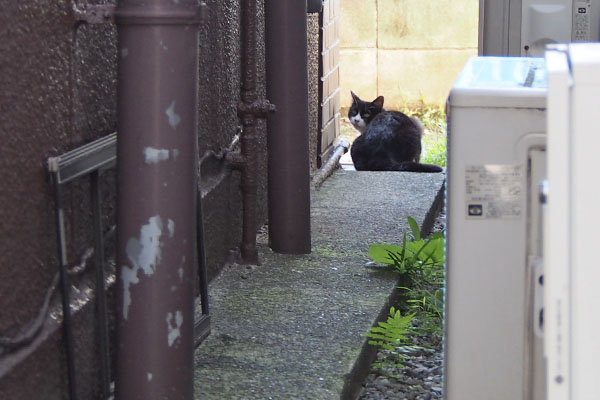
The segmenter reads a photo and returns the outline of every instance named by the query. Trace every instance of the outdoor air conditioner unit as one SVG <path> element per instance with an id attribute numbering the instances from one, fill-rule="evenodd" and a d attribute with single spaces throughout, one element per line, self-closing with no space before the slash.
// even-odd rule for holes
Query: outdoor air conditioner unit
<path id="1" fill-rule="evenodd" d="M 543 400 L 585 400 L 598 398 L 600 309 L 600 268 L 597 261 L 598 231 L 600 224 L 597 160 L 600 147 L 600 125 L 597 121 L 600 102 L 600 44 L 555 45 L 546 52 L 546 62 L 539 58 L 481 57 L 470 60 L 451 91 L 448 107 L 447 263 L 445 331 L 445 400 Z"/>
<path id="2" fill-rule="evenodd" d="M 509 56 L 534 56 L 543 57 L 546 45 L 552 43 L 583 42 L 594 42 L 599 40 L 600 32 L 600 0 L 480 0 L 479 5 L 480 16 L 479 21 L 479 55 Z"/>
<path id="3" fill-rule="evenodd" d="M 541 236 L 538 185 L 546 176 L 546 74 L 544 58 L 476 57 L 468 62 L 450 93 L 448 104 L 447 260 L 446 288 L 444 394 L 446 400 L 541 400 L 545 398 L 543 347 L 541 327 L 542 292 L 540 282 Z"/>

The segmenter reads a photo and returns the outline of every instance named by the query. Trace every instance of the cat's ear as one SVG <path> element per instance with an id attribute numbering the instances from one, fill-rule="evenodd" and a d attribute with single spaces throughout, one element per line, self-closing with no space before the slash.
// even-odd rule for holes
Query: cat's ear
<path id="1" fill-rule="evenodd" d="M 384 101 L 384 97 L 382 96 L 380 96 L 378 97 L 371 103 L 381 108 L 383 108 Z"/>
<path id="2" fill-rule="evenodd" d="M 358 103 L 360 100 L 358 96 L 352 91 L 351 90 L 351 95 L 353 99 L 353 103 L 354 102 Z"/>

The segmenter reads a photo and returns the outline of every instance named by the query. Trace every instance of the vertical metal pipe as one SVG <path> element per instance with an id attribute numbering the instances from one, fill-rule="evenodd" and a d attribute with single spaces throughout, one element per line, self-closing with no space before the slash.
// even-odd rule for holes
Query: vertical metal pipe
<path id="1" fill-rule="evenodd" d="M 241 138 L 241 153 L 244 159 L 245 163 L 241 171 L 241 185 L 243 196 L 243 221 L 241 252 L 242 259 L 249 263 L 258 263 L 258 253 L 256 247 L 256 233 L 257 229 L 256 212 L 256 193 L 257 189 L 256 174 L 256 162 L 255 155 L 257 150 L 256 117 L 250 110 L 244 111 L 244 106 L 249 106 L 257 100 L 256 89 L 256 23 L 257 5 L 255 0 L 246 0 L 242 9 L 242 85 L 240 109 L 239 115 L 243 126 Z"/>
<path id="2" fill-rule="evenodd" d="M 257 221 L 256 217 L 257 199 L 257 161 L 258 141 L 256 125 L 257 118 L 265 116 L 276 109 L 267 99 L 258 99 L 256 91 L 256 61 L 257 45 L 256 41 L 257 29 L 257 0 L 245 0 L 242 9 L 242 81 L 241 100 L 238 107 L 238 114 L 243 126 L 241 137 L 241 154 L 229 154 L 229 161 L 241 171 L 241 186 L 243 197 L 243 225 L 241 251 L 242 260 L 247 263 L 258 264 L 258 252 L 256 246 Z"/>
<path id="3" fill-rule="evenodd" d="M 276 252 L 297 254 L 309 253 L 311 249 L 310 226 L 310 174 L 309 167 L 307 48 L 307 1 L 289 0 L 265 0 L 265 9 L 267 88 L 267 97 L 277 105 L 277 113 L 268 118 L 268 161 L 269 235 L 271 248 Z"/>
<path id="4" fill-rule="evenodd" d="M 193 349 L 196 223 L 197 107 L 197 57 L 200 10 L 197 0 L 120 0 L 114 16 L 118 26 L 118 112 L 117 167 L 118 178 L 117 247 L 117 336 L 116 395 L 117 400 L 193 399 Z"/>

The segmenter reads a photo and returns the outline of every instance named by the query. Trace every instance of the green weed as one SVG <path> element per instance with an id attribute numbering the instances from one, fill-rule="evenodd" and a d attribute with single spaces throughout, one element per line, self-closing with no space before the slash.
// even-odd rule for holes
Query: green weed
<path id="1" fill-rule="evenodd" d="M 444 303 L 444 272 L 443 268 L 444 260 L 444 239 L 442 231 L 435 233 L 427 238 L 422 238 L 417 222 L 411 217 L 407 217 L 412 236 L 411 241 L 407 237 L 407 232 L 403 233 L 402 245 L 373 244 L 369 246 L 369 255 L 372 260 L 381 265 L 385 265 L 395 270 L 399 275 L 400 289 L 403 291 L 398 309 L 392 307 L 390 314 L 394 313 L 399 319 L 402 312 L 419 322 L 412 327 L 412 333 L 429 334 L 435 342 L 441 340 L 443 333 L 442 327 Z M 377 333 L 386 335 L 393 339 L 396 331 L 387 325 L 381 325 L 377 328 Z M 404 341 L 407 333 L 403 331 L 397 341 Z M 403 359 L 399 358 L 398 363 Z"/>
<path id="2" fill-rule="evenodd" d="M 433 164 L 445 167 L 447 166 L 447 152 L 446 135 L 444 134 L 429 132 L 422 137 L 422 145 L 423 147 L 420 162 L 429 164 Z"/>
<path id="3" fill-rule="evenodd" d="M 398 352 L 398 347 L 408 341 L 407 335 L 411 333 L 411 322 L 414 314 L 402 316 L 399 310 L 391 306 L 389 314 L 386 322 L 378 322 L 378 325 L 370 328 L 370 331 L 365 335 L 371 339 L 367 342 L 372 345 L 379 346 L 391 352 L 395 361 L 394 365 L 401 367 L 402 365 L 403 355 Z M 376 368 L 382 366 L 375 363 Z"/>

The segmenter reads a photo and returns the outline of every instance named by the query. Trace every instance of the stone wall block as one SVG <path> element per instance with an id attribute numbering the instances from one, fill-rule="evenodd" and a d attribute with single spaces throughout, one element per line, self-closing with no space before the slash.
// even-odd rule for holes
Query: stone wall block
<path id="1" fill-rule="evenodd" d="M 342 47 L 352 48 L 377 47 L 377 0 L 342 0 L 341 5 L 340 34 Z"/>
<path id="2" fill-rule="evenodd" d="M 341 103 L 342 107 L 348 107 L 351 103 L 350 89 L 362 98 L 367 99 L 374 99 L 377 95 L 377 49 L 371 47 L 370 49 L 348 50 L 342 50 L 340 53 L 340 75 Z"/>
<path id="3" fill-rule="evenodd" d="M 427 104 L 443 104 L 446 99 L 451 88 L 467 60 L 478 53 L 476 49 L 468 49 L 464 50 L 378 50 L 378 93 L 386 98 L 385 107 L 392 109 L 399 109 L 404 103 L 417 104 L 422 100 Z"/>
<path id="4" fill-rule="evenodd" d="M 378 0 L 377 4 L 378 26 L 378 45 L 380 49 L 422 48 L 431 49 L 448 49 L 477 47 L 477 34 L 472 34 L 478 32 L 478 1 L 471 0 Z"/>

